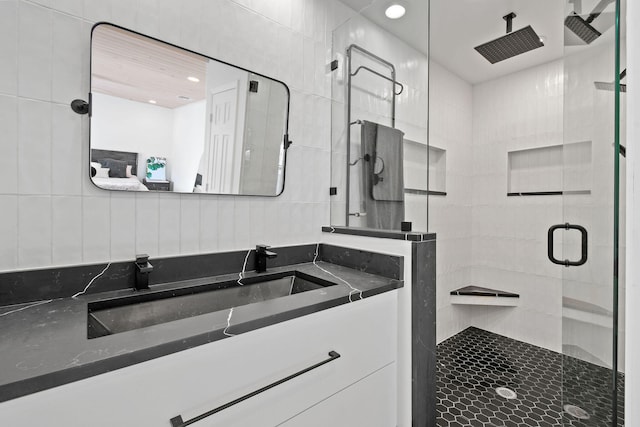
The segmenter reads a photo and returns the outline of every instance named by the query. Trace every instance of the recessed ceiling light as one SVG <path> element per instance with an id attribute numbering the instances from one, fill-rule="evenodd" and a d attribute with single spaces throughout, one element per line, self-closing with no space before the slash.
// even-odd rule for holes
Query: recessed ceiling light
<path id="1" fill-rule="evenodd" d="M 177 98 L 181 100 L 185 100 L 186 101 L 191 100 L 191 98 L 187 96 L 183 95 L 178 95 Z"/>
<path id="2" fill-rule="evenodd" d="M 539 36 L 539 41 L 544 44 L 546 42 L 547 38 L 546 36 L 542 35 Z"/>
<path id="3" fill-rule="evenodd" d="M 404 6 L 397 4 L 392 4 L 386 9 L 385 14 L 389 19 L 398 19 L 405 15 L 406 10 Z"/>
<path id="4" fill-rule="evenodd" d="M 152 104 L 156 104 L 158 102 L 155 100 L 149 100 L 148 102 Z"/>
<path id="5" fill-rule="evenodd" d="M 196 83 L 200 81 L 200 79 L 196 77 L 192 76 L 190 76 L 186 78 L 191 82 L 195 82 Z"/>

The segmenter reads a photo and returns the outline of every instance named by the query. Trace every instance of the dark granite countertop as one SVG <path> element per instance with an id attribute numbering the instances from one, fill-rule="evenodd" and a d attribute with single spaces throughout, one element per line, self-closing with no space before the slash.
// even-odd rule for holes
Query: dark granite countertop
<path id="1" fill-rule="evenodd" d="M 417 231 L 405 231 L 397 230 L 377 229 L 364 227 L 330 226 L 322 226 L 322 232 L 329 233 L 351 235 L 399 240 L 419 242 L 435 240 L 437 234 Z"/>
<path id="2" fill-rule="evenodd" d="M 126 289 L 21 304 L 0 308 L 0 401 L 4 401 L 166 355 L 336 306 L 402 287 L 404 281 L 375 274 L 325 261 L 318 261 L 270 268 L 268 273 L 296 270 L 332 282 L 336 285 L 262 302 L 244 305 L 206 314 L 92 339 L 87 338 L 88 303 L 145 292 L 154 292 L 237 279 L 238 273 L 153 285 L 149 291 Z M 245 278 L 258 275 L 254 272 L 246 272 Z"/>

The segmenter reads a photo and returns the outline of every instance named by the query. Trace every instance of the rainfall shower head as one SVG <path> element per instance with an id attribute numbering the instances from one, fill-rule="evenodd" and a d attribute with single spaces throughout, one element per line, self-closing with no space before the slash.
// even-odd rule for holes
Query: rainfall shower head
<path id="1" fill-rule="evenodd" d="M 574 13 L 566 17 L 565 22 L 565 26 L 569 29 L 587 44 L 591 43 L 595 40 L 602 35 L 602 34 L 591 25 L 589 19 L 585 20 L 579 15 Z"/>
<path id="2" fill-rule="evenodd" d="M 615 82 L 601 82 L 595 81 L 594 84 L 597 90 L 615 91 Z M 620 86 L 620 91 L 622 92 L 626 92 L 627 90 L 627 85 L 621 83 Z M 626 76 L 626 69 L 625 69 L 621 72 L 620 76 L 620 80 L 624 79 Z"/>
<path id="3" fill-rule="evenodd" d="M 615 89 L 615 84 L 612 82 L 594 82 L 595 87 L 599 90 L 614 91 Z M 620 84 L 620 91 L 622 92 L 626 92 L 626 84 Z"/>
<path id="4" fill-rule="evenodd" d="M 578 11 L 571 12 L 573 13 L 565 18 L 565 26 L 583 41 L 587 44 L 590 44 L 603 34 L 591 25 L 594 20 L 600 16 L 610 3 L 612 3 L 616 0 L 600 0 L 593 10 L 585 20 L 581 15 L 580 17 L 580 3 L 573 1 L 574 4 L 577 3 L 576 8 Z"/>
<path id="5" fill-rule="evenodd" d="M 507 34 L 494 40 L 475 47 L 475 49 L 492 64 L 505 60 L 545 45 L 530 25 L 512 33 L 512 20 L 516 17 L 516 13 L 511 13 L 503 17 L 507 22 Z"/>

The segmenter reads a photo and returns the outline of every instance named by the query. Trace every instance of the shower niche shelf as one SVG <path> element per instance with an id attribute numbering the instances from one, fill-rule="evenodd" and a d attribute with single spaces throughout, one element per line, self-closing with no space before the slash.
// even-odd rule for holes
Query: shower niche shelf
<path id="1" fill-rule="evenodd" d="M 590 194 L 590 188 L 585 188 L 585 183 L 590 183 L 592 163 L 592 152 L 591 141 L 573 143 L 518 150 L 508 152 L 507 196 L 533 196 L 575 194 Z"/>
<path id="2" fill-rule="evenodd" d="M 446 150 L 437 147 L 406 139 L 404 139 L 404 145 L 403 149 L 404 157 L 404 169 L 405 193 L 409 194 L 446 196 Z M 428 168 L 424 167 L 428 164 Z"/>
<path id="3" fill-rule="evenodd" d="M 503 306 L 519 306 L 519 294 L 498 290 L 476 286 L 467 286 L 450 292 L 450 300 L 452 304 L 463 305 Z"/>

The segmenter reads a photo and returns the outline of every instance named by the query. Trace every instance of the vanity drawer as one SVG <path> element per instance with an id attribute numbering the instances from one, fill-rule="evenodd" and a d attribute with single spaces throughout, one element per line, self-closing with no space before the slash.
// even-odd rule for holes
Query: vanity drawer
<path id="1" fill-rule="evenodd" d="M 391 427 L 397 425 L 397 409 L 396 376 L 397 368 L 396 364 L 392 363 L 364 378 L 352 385 L 280 425 L 282 427 L 352 427 L 356 426 L 377 427 Z"/>
<path id="2" fill-rule="evenodd" d="M 13 426 L 103 426 L 124 425 L 147 426 L 171 426 L 170 420 L 179 415 L 186 421 L 327 359 L 329 351 L 338 352 L 340 357 L 193 424 L 197 426 L 275 426 L 289 419 L 395 360 L 397 349 L 397 291 L 392 291 L 219 341 L 37 393 L 0 404 L 0 418 Z"/>
<path id="3" fill-rule="evenodd" d="M 181 415 L 184 420 L 190 419 L 328 359 L 329 351 L 339 353 L 339 357 L 198 422 L 194 426 L 222 426 L 226 427 L 275 426 L 345 388 L 396 359 L 396 292 L 389 292 L 375 297 L 320 312 L 275 326 L 268 336 L 261 337 L 259 343 L 254 340 L 250 350 L 251 354 L 240 356 L 232 363 L 228 363 L 225 372 L 219 374 L 229 378 L 227 388 L 211 400 L 194 400 L 195 405 L 185 407 Z M 246 334 L 247 342 L 252 337 Z"/>

